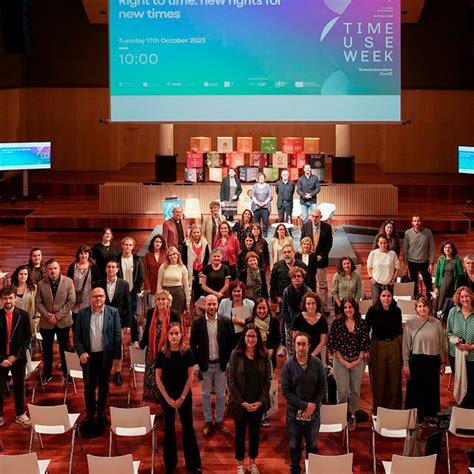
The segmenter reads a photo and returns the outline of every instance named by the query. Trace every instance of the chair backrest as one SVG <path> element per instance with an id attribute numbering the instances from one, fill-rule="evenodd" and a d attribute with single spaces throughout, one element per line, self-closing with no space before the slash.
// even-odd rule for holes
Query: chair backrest
<path id="1" fill-rule="evenodd" d="M 145 365 L 145 350 L 132 346 L 129 347 L 130 353 L 130 365 L 133 367 L 137 365 Z"/>
<path id="2" fill-rule="evenodd" d="M 117 434 L 117 428 L 144 428 L 145 430 L 144 434 L 148 433 L 152 428 L 150 414 L 150 406 L 142 406 L 144 407 L 130 408 L 126 408 L 110 407 L 111 421 L 111 428 L 113 432 Z"/>
<path id="3" fill-rule="evenodd" d="M 348 402 L 334 405 L 321 405 L 320 410 L 320 414 L 321 424 L 331 425 L 338 424 L 342 424 L 341 430 L 346 426 L 347 422 L 347 417 L 348 405 L 347 403 Z"/>
<path id="4" fill-rule="evenodd" d="M 133 459 L 132 454 L 112 457 L 106 457 L 96 456 L 88 454 L 87 459 L 89 471 L 89 474 L 103 474 L 109 472 L 116 474 L 134 474 Z"/>
<path id="5" fill-rule="evenodd" d="M 426 474 L 435 474 L 437 454 L 429 455 L 431 456 L 413 457 L 402 456 L 394 454 L 392 457 L 392 463 L 390 473 L 393 474 L 405 474 L 409 473 Z"/>
<path id="6" fill-rule="evenodd" d="M 454 434 L 456 434 L 456 429 L 458 428 L 469 429 L 474 430 L 474 409 L 468 409 L 456 407 L 453 407 L 450 420 L 449 431 Z"/>
<path id="7" fill-rule="evenodd" d="M 26 350 L 26 355 L 27 361 L 25 369 L 26 371 L 26 376 L 27 376 L 33 372 L 34 370 L 32 363 L 32 361 L 29 349 Z"/>
<path id="8" fill-rule="evenodd" d="M 308 468 L 307 473 L 310 474 L 352 474 L 353 470 L 353 452 L 348 454 L 331 456 L 326 456 L 314 454 L 309 454 L 308 463 Z"/>
<path id="9" fill-rule="evenodd" d="M 402 315 L 407 316 L 414 316 L 416 315 L 415 306 L 415 301 L 411 300 L 405 300 L 401 299 L 397 301 L 397 305 L 400 309 L 402 313 Z"/>
<path id="10" fill-rule="evenodd" d="M 292 216 L 293 218 L 297 218 L 301 216 L 302 214 L 302 210 L 301 206 L 300 199 L 293 199 L 293 205 Z"/>
<path id="11" fill-rule="evenodd" d="M 394 287 L 394 296 L 409 296 L 413 299 L 414 292 L 414 288 L 415 282 L 395 282 Z"/>
<path id="12" fill-rule="evenodd" d="M 28 453 L 30 454 L 12 455 L 0 455 L 0 473 L 19 474 L 40 474 L 40 471 L 38 463 L 37 454 L 35 453 Z"/>
<path id="13" fill-rule="evenodd" d="M 376 431 L 380 434 L 382 433 L 382 429 L 389 430 L 402 430 L 415 427 L 417 418 L 416 409 L 398 410 L 389 409 L 382 407 L 378 407 L 377 412 L 377 417 L 375 427 Z"/>
<path id="14" fill-rule="evenodd" d="M 73 352 L 65 351 L 64 354 L 65 356 L 68 373 L 73 370 L 82 371 L 82 367 L 81 366 L 79 357 L 77 353 Z"/>
<path id="15" fill-rule="evenodd" d="M 334 214 L 336 209 L 336 204 L 324 202 L 317 205 L 318 208 L 321 212 L 321 219 L 322 221 L 326 221 L 332 218 Z"/>
<path id="16" fill-rule="evenodd" d="M 46 426 L 64 426 L 64 432 L 70 431 L 71 427 L 70 420 L 68 414 L 67 406 L 65 405 L 43 406 L 28 404 L 28 409 L 33 427 L 37 425 Z"/>
<path id="17" fill-rule="evenodd" d="M 367 300 L 362 300 L 358 302 L 361 315 L 366 315 L 366 314 L 368 310 L 373 304 L 373 300 L 371 299 L 365 299 Z"/>

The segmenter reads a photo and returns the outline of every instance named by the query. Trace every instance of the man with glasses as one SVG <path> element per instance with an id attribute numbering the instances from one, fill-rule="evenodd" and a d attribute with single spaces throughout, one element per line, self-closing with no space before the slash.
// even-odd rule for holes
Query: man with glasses
<path id="1" fill-rule="evenodd" d="M 121 352 L 122 340 L 120 318 L 118 309 L 105 305 L 106 297 L 104 289 L 97 287 L 91 291 L 91 306 L 79 311 L 74 332 L 75 347 L 82 366 L 84 383 L 84 393 L 87 416 L 80 429 L 85 437 L 92 437 L 101 436 L 108 421 L 105 415 L 109 385 L 109 380 L 113 361 L 121 359 Z M 96 387 L 99 391 L 96 397 Z"/>
<path id="2" fill-rule="evenodd" d="M 333 242 L 332 227 L 328 224 L 321 221 L 322 214 L 318 208 L 310 211 L 310 220 L 303 225 L 302 234 L 301 238 L 308 237 L 312 240 L 316 256 L 316 263 L 317 269 L 316 276 L 318 293 L 326 310 L 328 293 L 327 274 L 326 270 L 329 264 L 329 254 L 332 248 Z"/>
<path id="3" fill-rule="evenodd" d="M 311 292 L 311 288 L 304 284 L 304 279 L 306 275 L 306 271 L 304 269 L 297 267 L 293 267 L 289 272 L 289 276 L 291 280 L 291 284 L 284 290 L 283 295 L 281 309 L 281 314 L 286 336 L 286 348 L 288 353 L 292 356 L 293 350 L 292 337 L 293 323 L 297 316 L 301 311 L 300 307 L 303 297 L 306 293 Z"/>

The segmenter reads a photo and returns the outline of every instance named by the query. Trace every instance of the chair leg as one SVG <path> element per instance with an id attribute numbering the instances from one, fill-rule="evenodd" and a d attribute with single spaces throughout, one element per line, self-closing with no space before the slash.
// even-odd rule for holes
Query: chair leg
<path id="1" fill-rule="evenodd" d="M 130 369 L 129 380 L 128 390 L 127 403 L 127 407 L 130 407 L 131 397 L 131 380 L 132 372 Z"/>
<path id="2" fill-rule="evenodd" d="M 376 472 L 376 460 L 375 441 L 375 432 L 372 428 L 372 447 L 373 465 L 373 473 L 375 474 Z"/>
<path id="3" fill-rule="evenodd" d="M 36 392 L 37 376 L 38 372 L 36 369 L 34 372 L 34 379 L 33 383 L 32 396 L 31 403 L 34 404 L 35 392 Z"/>
<path id="4" fill-rule="evenodd" d="M 63 403 L 66 404 L 67 400 L 67 379 L 65 382 L 64 394 L 64 398 Z"/>
<path id="5" fill-rule="evenodd" d="M 153 426 L 152 429 L 152 457 L 151 461 L 152 463 L 151 470 L 151 474 L 154 474 L 155 460 L 155 426 Z"/>
<path id="6" fill-rule="evenodd" d="M 136 380 L 135 370 L 131 369 L 132 374 L 133 374 L 134 390 L 136 390 L 137 389 L 137 385 Z"/>
<path id="7" fill-rule="evenodd" d="M 111 457 L 112 443 L 112 435 L 113 437 L 112 429 L 110 429 L 109 440 L 109 457 Z"/>
<path id="8" fill-rule="evenodd" d="M 44 446 L 41 435 L 42 434 L 38 433 L 37 434 L 40 444 L 40 446 L 43 451 L 44 447 Z"/>
<path id="9" fill-rule="evenodd" d="M 72 467 L 74 450 L 75 440 L 76 429 L 75 426 L 72 430 L 71 448 L 69 464 L 69 474 L 72 474 Z"/>
<path id="10" fill-rule="evenodd" d="M 75 382 L 75 380 L 76 379 L 72 378 L 72 383 L 75 396 L 76 394 L 77 396 L 77 390 Z"/>
<path id="11" fill-rule="evenodd" d="M 29 446 L 29 451 L 27 452 L 31 453 L 32 452 L 32 448 L 34 433 L 34 429 L 35 428 L 31 427 L 30 437 Z"/>
<path id="12" fill-rule="evenodd" d="M 83 446 L 82 438 L 79 427 L 76 423 L 75 429 L 77 430 L 77 435 L 79 439 L 81 447 L 81 452 L 83 452 L 84 451 Z"/>
<path id="13" fill-rule="evenodd" d="M 346 426 L 346 431 L 345 429 L 346 437 L 346 443 L 347 453 L 348 455 L 350 450 L 349 441 L 349 429 L 347 425 Z"/>
<path id="14" fill-rule="evenodd" d="M 446 444 L 447 458 L 448 470 L 448 474 L 451 474 L 450 455 L 449 444 L 449 433 L 450 432 L 446 431 Z"/>

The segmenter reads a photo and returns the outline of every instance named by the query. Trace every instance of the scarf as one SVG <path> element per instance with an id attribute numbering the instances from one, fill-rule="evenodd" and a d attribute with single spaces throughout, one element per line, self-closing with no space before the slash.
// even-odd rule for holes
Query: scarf
<path id="1" fill-rule="evenodd" d="M 195 255 L 195 257 L 193 261 L 193 270 L 197 271 L 198 272 L 202 270 L 203 266 L 201 255 L 203 252 L 204 246 L 201 244 L 198 248 L 194 241 L 191 241 L 192 252 L 193 251 Z"/>
<path id="2" fill-rule="evenodd" d="M 149 339 L 148 346 L 148 359 L 150 362 L 154 362 L 156 358 L 157 351 L 156 344 L 157 326 L 159 322 L 159 316 L 157 306 L 155 308 L 150 325 Z M 168 327 L 170 323 L 170 313 L 169 309 L 166 309 L 163 315 L 162 319 L 162 323 L 159 343 L 158 350 L 160 350 L 164 347 L 166 340 L 166 336 Z"/>
<path id="3" fill-rule="evenodd" d="M 261 318 L 257 316 L 254 320 L 253 322 L 257 327 L 260 331 L 263 343 L 266 344 L 268 333 L 270 326 L 270 316 L 268 313 L 263 320 Z"/>

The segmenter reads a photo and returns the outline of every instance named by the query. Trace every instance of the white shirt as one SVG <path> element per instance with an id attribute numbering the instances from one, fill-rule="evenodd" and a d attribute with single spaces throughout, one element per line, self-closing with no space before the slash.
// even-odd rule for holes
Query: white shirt
<path id="1" fill-rule="evenodd" d="M 133 288 L 133 271 L 134 267 L 133 262 L 133 255 L 130 255 L 130 257 L 123 257 L 123 255 L 121 259 L 123 274 L 123 279 L 129 283 L 130 292 Z"/>
<path id="2" fill-rule="evenodd" d="M 107 295 L 110 303 L 114 297 L 117 279 L 116 277 L 114 281 L 111 281 L 107 279 Z"/>
<path id="3" fill-rule="evenodd" d="M 104 309 L 99 313 L 95 313 L 92 308 L 90 332 L 91 350 L 92 353 L 97 352 L 101 352 L 103 349 L 103 345 L 102 340 L 103 336 L 104 316 Z"/>

